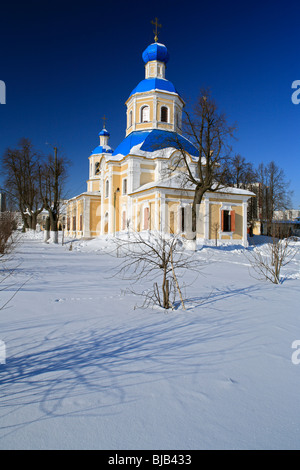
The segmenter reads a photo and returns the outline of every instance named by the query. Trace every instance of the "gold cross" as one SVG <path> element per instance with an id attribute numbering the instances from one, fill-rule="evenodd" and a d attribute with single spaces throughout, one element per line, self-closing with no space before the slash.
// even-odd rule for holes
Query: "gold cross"
<path id="1" fill-rule="evenodd" d="M 105 116 L 105 115 L 102 117 L 103 121 L 103 127 L 105 130 L 105 122 L 107 119 Z"/>
<path id="2" fill-rule="evenodd" d="M 154 22 L 152 19 L 151 24 L 155 25 L 155 30 L 152 31 L 155 33 L 155 36 L 154 39 L 156 43 L 158 40 L 158 28 L 161 28 L 162 26 L 162 25 L 158 23 L 158 17 L 157 19 L 156 17 Z"/>

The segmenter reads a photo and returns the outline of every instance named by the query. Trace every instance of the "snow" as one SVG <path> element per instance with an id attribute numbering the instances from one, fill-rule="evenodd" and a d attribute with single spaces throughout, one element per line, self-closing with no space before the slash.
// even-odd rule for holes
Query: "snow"
<path id="1" fill-rule="evenodd" d="M 175 174 L 170 176 L 162 179 L 158 181 L 147 183 L 133 191 L 131 194 L 135 194 L 146 190 L 152 189 L 156 187 L 160 187 L 168 189 L 176 189 L 188 191 L 194 191 L 195 185 L 180 173 Z M 221 187 L 215 191 L 215 184 L 213 188 L 214 193 L 220 193 L 236 195 L 247 196 L 255 196 L 255 194 L 251 191 L 233 187 Z M 206 194 L 208 197 L 213 195 L 209 190 Z"/>
<path id="2" fill-rule="evenodd" d="M 135 307 L 139 299 L 127 290 L 128 283 L 113 275 L 120 260 L 109 255 L 111 241 L 103 236 L 93 240 L 73 240 L 71 252 L 69 239 L 64 246 L 43 243 L 43 233 L 23 235 L 9 266 L 15 268 L 5 292 L 1 292 L 1 304 L 19 288 L 18 292 L 5 309 L 0 311 L 0 340 L 6 345 L 6 362 L 0 365 L 0 449 L 295 449 L 299 448 L 300 414 L 299 398 L 300 368 L 292 358 L 297 352 L 292 346 L 300 337 L 299 291 L 300 255 L 284 269 L 284 282 L 279 285 L 258 281 L 253 277 L 244 249 L 239 246 L 203 247 L 195 254 L 205 265 L 202 274 L 187 289 L 187 310 L 183 311 L 178 303 L 175 310 L 166 312 L 161 309 L 140 309 Z M 194 276 L 191 272 L 185 280 L 192 281 Z"/>

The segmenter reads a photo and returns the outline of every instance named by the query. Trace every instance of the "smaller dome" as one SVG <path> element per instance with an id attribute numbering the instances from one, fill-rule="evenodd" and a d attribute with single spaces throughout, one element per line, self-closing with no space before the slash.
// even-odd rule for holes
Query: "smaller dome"
<path id="1" fill-rule="evenodd" d="M 153 43 L 148 46 L 145 50 L 142 55 L 143 61 L 146 63 L 155 60 L 163 62 L 166 64 L 168 62 L 169 58 L 169 54 L 167 49 L 165 45 L 158 43 Z"/>
<path id="2" fill-rule="evenodd" d="M 100 131 L 98 135 L 101 136 L 108 136 L 109 138 L 110 134 L 104 127 L 102 130 L 103 131 Z"/>
<path id="3" fill-rule="evenodd" d="M 113 149 L 110 146 L 106 145 L 102 145 L 104 146 L 98 145 L 91 153 L 91 155 L 106 153 L 111 154 L 113 153 Z"/>

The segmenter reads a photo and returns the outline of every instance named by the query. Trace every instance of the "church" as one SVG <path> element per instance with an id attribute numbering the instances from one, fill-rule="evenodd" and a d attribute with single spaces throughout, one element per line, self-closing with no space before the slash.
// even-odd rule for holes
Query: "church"
<path id="1" fill-rule="evenodd" d="M 80 238 L 92 238 L 102 235 L 111 236 L 132 231 L 146 231 L 153 230 L 165 233 L 181 234 L 186 238 L 190 229 L 190 210 L 193 199 L 193 187 L 187 184 L 183 185 L 178 177 L 180 168 L 171 173 L 172 163 L 178 154 L 178 145 L 183 148 L 190 161 L 192 171 L 196 171 L 197 149 L 182 134 L 182 114 L 185 103 L 175 88 L 172 82 L 166 79 L 166 65 L 169 59 L 169 54 L 165 45 L 159 43 L 156 36 L 155 41 L 146 48 L 142 55 L 145 68 L 145 77 L 131 92 L 126 102 L 126 127 L 124 140 L 113 150 L 108 143 L 110 135 L 105 125 L 99 134 L 99 144 L 88 157 L 89 173 L 87 184 L 87 191 L 69 200 L 67 204 L 67 213 L 66 236 Z M 225 188 L 216 192 L 206 193 L 199 209 L 199 222 L 197 226 L 197 238 L 206 243 L 213 243 L 217 240 L 223 243 L 241 244 L 247 247 L 247 201 L 254 193 L 236 188 Z"/>

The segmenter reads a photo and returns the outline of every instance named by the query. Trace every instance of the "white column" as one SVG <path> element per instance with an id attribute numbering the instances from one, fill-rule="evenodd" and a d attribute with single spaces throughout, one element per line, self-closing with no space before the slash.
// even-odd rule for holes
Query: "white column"
<path id="1" fill-rule="evenodd" d="M 154 230 L 158 231 L 160 230 L 159 221 L 159 195 L 157 192 L 155 195 L 155 205 L 154 226 Z"/>
<path id="2" fill-rule="evenodd" d="M 136 129 L 136 99 L 134 99 L 133 106 L 133 131 L 137 130 Z"/>
<path id="3" fill-rule="evenodd" d="M 112 168 L 109 168 L 109 178 L 108 176 L 109 184 L 109 202 L 108 215 L 109 213 L 108 222 L 108 233 L 113 233 L 114 227 L 114 196 L 113 191 L 114 193 L 114 189 L 112 186 L 112 180 L 113 182 L 112 175 Z"/>
<path id="4" fill-rule="evenodd" d="M 100 215 L 101 219 L 100 224 L 100 233 L 101 235 L 104 234 L 104 195 L 105 197 L 104 190 L 104 179 L 102 175 L 99 182 L 99 186 L 101 197 L 101 202 Z"/>
<path id="5" fill-rule="evenodd" d="M 91 236 L 90 229 L 90 198 L 88 197 L 84 197 L 84 205 L 83 224 L 83 237 L 89 237 Z"/>
<path id="6" fill-rule="evenodd" d="M 248 205 L 247 202 L 243 202 L 243 246 L 246 247 L 248 246 L 247 231 L 247 209 Z"/>
<path id="7" fill-rule="evenodd" d="M 161 198 L 160 200 L 161 204 L 160 209 L 160 231 L 162 232 L 166 232 L 167 224 L 167 208 L 166 199 L 164 194 L 161 194 Z"/>
<path id="8" fill-rule="evenodd" d="M 157 96 L 155 95 L 153 99 L 153 127 L 156 128 L 157 128 Z"/>
<path id="9" fill-rule="evenodd" d="M 209 240 L 209 199 L 207 198 L 205 198 L 204 205 L 204 238 L 205 240 Z"/>

